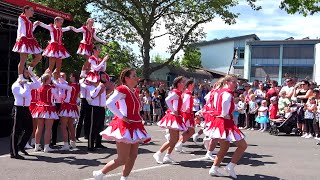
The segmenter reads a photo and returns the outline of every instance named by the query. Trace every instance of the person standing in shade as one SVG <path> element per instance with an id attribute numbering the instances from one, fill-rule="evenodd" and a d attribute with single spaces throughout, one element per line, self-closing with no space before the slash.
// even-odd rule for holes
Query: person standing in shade
<path id="1" fill-rule="evenodd" d="M 26 155 L 28 155 L 24 148 L 28 141 L 31 136 L 33 129 L 33 122 L 31 114 L 29 108 L 31 101 L 31 90 L 36 89 L 41 87 L 41 85 L 33 75 L 31 78 L 32 82 L 22 81 L 18 78 L 16 82 L 13 83 L 12 87 L 12 91 L 15 101 L 14 100 L 13 119 L 13 126 L 11 135 L 10 140 L 10 157 L 17 159 L 24 159 L 24 157 L 18 154 L 19 150 Z M 24 79 L 29 79 L 31 73 L 25 68 L 23 72 Z"/>

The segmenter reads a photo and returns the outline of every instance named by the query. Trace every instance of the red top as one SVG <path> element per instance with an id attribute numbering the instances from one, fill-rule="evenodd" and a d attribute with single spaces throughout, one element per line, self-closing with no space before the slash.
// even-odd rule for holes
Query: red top
<path id="1" fill-rule="evenodd" d="M 31 92 L 31 103 L 37 103 L 39 99 L 37 89 L 32 89 Z"/>
<path id="2" fill-rule="evenodd" d="M 33 38 L 33 23 L 23 14 L 19 16 L 21 17 L 19 18 L 22 18 L 24 20 L 26 31 L 26 37 L 29 38 Z"/>
<path id="3" fill-rule="evenodd" d="M 233 93 L 230 89 L 224 88 L 217 91 L 217 97 L 218 97 L 215 105 L 217 113 L 219 116 L 222 112 L 222 106 L 223 94 L 226 93 L 230 93 L 233 97 Z M 234 116 L 232 116 L 234 109 L 234 102 L 232 97 L 230 103 L 230 107 L 228 111 L 228 115 L 232 118 Z"/>
<path id="4" fill-rule="evenodd" d="M 50 85 L 42 85 L 38 90 L 37 88 L 39 100 L 37 104 L 42 105 L 52 106 L 54 105 L 53 102 L 53 98 L 52 89 L 56 86 Z"/>
<path id="5" fill-rule="evenodd" d="M 277 119 L 278 117 L 277 116 L 278 108 L 278 104 L 270 104 L 269 109 L 269 118 L 272 119 Z"/>
<path id="6" fill-rule="evenodd" d="M 60 28 L 57 28 L 52 24 L 49 25 L 53 28 L 51 29 L 53 29 L 54 41 L 55 42 L 59 44 L 62 44 L 62 40 L 63 34 L 61 26 Z"/>
<path id="7" fill-rule="evenodd" d="M 72 87 L 72 88 L 70 100 L 70 104 L 75 104 L 77 103 L 77 99 L 79 95 L 80 91 L 80 85 L 76 83 L 71 83 L 68 85 Z"/>
<path id="8" fill-rule="evenodd" d="M 131 120 L 136 120 L 138 121 L 142 119 L 140 115 L 141 104 L 140 103 L 139 97 L 136 93 L 131 91 L 128 87 L 124 85 L 120 85 L 115 89 L 121 93 L 126 95 L 125 98 L 125 100 L 127 108 L 127 118 Z M 119 103 L 117 102 L 116 104 L 119 109 Z"/>
<path id="9" fill-rule="evenodd" d="M 191 113 L 192 112 L 194 100 L 192 96 L 192 92 L 189 90 L 185 90 L 184 94 L 186 94 L 190 95 L 190 97 L 189 102 L 190 100 L 189 108 L 189 112 L 186 113 Z"/>
<path id="10" fill-rule="evenodd" d="M 82 26 L 85 31 L 86 34 L 85 39 L 85 44 L 89 44 L 87 45 L 93 44 L 93 36 L 95 32 L 95 29 L 93 28 L 92 27 L 91 32 L 86 26 Z"/>
<path id="11" fill-rule="evenodd" d="M 178 115 L 182 115 L 181 114 L 182 105 L 183 101 L 181 97 L 182 96 L 182 92 L 176 89 L 174 89 L 171 91 L 175 93 L 179 96 L 178 103 L 178 108 L 177 109 Z M 172 106 L 173 105 L 173 101 L 171 101 Z"/>

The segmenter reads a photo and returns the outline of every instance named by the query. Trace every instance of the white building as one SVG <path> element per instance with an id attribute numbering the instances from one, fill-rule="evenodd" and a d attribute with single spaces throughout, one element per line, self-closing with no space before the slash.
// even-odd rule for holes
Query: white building
<path id="1" fill-rule="evenodd" d="M 286 72 L 292 77 L 297 77 L 298 79 L 302 79 L 309 77 L 320 84 L 320 70 L 316 71 L 320 65 L 320 39 L 302 39 L 296 40 L 292 38 L 289 38 L 285 40 L 270 40 L 266 41 L 260 40 L 254 33 L 249 35 L 219 39 L 197 43 L 195 46 L 200 50 L 201 54 L 202 66 L 205 68 L 227 73 L 233 58 L 234 60 L 235 52 L 238 57 L 238 61 L 231 66 L 231 73 L 241 75 L 239 76 L 252 81 L 256 79 L 263 81 L 267 75 L 272 79 L 282 83 L 282 78 Z M 239 49 L 236 52 L 235 49 Z"/>

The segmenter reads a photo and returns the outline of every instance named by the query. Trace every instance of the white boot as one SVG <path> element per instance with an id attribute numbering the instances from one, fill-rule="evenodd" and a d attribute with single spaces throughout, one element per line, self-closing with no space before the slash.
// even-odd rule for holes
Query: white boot
<path id="1" fill-rule="evenodd" d="M 182 148 L 183 144 L 182 142 L 178 142 L 175 147 L 175 151 L 177 152 L 181 152 L 182 153 L 183 152 Z"/>
<path id="2" fill-rule="evenodd" d="M 171 158 L 170 154 L 166 154 L 163 159 L 163 164 L 171 164 L 176 162 Z"/>
<path id="3" fill-rule="evenodd" d="M 214 160 L 216 156 L 212 154 L 212 151 L 207 151 L 207 152 L 205 156 L 206 158 L 210 160 Z"/>
<path id="4" fill-rule="evenodd" d="M 40 144 L 35 144 L 34 152 L 35 150 L 35 152 L 40 151 L 42 151 L 42 147 L 41 149 Z"/>
<path id="5" fill-rule="evenodd" d="M 209 175 L 214 176 L 219 176 L 217 177 L 224 176 L 224 175 L 217 170 L 219 169 L 218 166 L 212 166 L 209 171 Z"/>
<path id="6" fill-rule="evenodd" d="M 64 142 L 64 146 L 58 150 L 65 151 L 69 151 L 70 150 L 70 146 L 69 146 L 68 142 Z"/>
<path id="7" fill-rule="evenodd" d="M 103 180 L 103 176 L 104 178 L 105 174 L 103 174 L 101 170 L 97 171 L 93 171 L 93 176 L 95 180 Z"/>
<path id="8" fill-rule="evenodd" d="M 46 153 L 55 151 L 56 150 L 51 148 L 50 149 L 49 144 L 46 144 L 44 147 L 44 152 Z"/>
<path id="9" fill-rule="evenodd" d="M 129 178 L 127 177 L 121 176 L 120 180 L 127 180 Z"/>
<path id="10" fill-rule="evenodd" d="M 197 144 L 197 141 L 199 137 L 199 135 L 200 134 L 196 133 L 192 136 L 192 138 L 195 144 Z"/>
<path id="11" fill-rule="evenodd" d="M 153 156 L 153 157 L 156 161 L 158 164 L 162 164 L 161 159 L 160 161 L 161 156 L 161 152 L 159 151 L 157 151 Z"/>
<path id="12" fill-rule="evenodd" d="M 28 142 L 27 143 L 24 148 L 27 149 L 33 149 L 32 145 L 31 147 L 30 144 Z"/>
<path id="13" fill-rule="evenodd" d="M 225 168 L 225 169 L 231 177 L 236 178 L 237 178 L 237 176 L 234 170 L 234 167 L 237 165 L 235 164 L 230 162 Z"/>
<path id="14" fill-rule="evenodd" d="M 70 143 L 70 147 L 71 145 L 72 151 L 80 150 L 76 147 L 76 142 L 71 140 Z"/>
<path id="15" fill-rule="evenodd" d="M 33 146 L 35 145 L 35 138 L 32 138 L 31 141 L 30 145 Z"/>

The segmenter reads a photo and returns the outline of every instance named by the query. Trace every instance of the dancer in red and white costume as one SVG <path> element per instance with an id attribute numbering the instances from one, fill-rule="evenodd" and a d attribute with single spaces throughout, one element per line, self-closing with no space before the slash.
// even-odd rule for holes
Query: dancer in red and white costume
<path id="1" fill-rule="evenodd" d="M 107 128 L 107 129 L 100 133 L 103 138 L 116 141 L 118 158 L 111 161 L 107 164 L 99 171 L 93 171 L 93 175 L 96 180 L 102 180 L 104 175 L 120 166 L 124 165 L 121 180 L 126 180 L 130 173 L 133 167 L 138 154 L 139 142 L 147 142 L 151 140 L 150 136 L 145 129 L 142 123 L 142 119 L 140 115 L 141 104 L 140 103 L 139 98 L 135 92 L 134 87 L 138 84 L 138 80 L 135 69 L 126 69 L 121 72 L 120 78 L 122 85 L 117 87 L 107 101 L 107 106 L 110 110 L 115 116 L 113 120 Z"/>
<path id="2" fill-rule="evenodd" d="M 89 63 L 88 60 L 92 53 L 93 45 L 94 45 L 93 40 L 94 39 L 99 42 L 105 44 L 107 44 L 107 42 L 102 40 L 98 37 L 96 35 L 96 29 L 93 27 L 94 23 L 94 19 L 90 18 L 88 18 L 86 22 L 86 26 L 83 26 L 77 29 L 76 28 L 72 28 L 73 31 L 77 33 L 81 33 L 80 32 L 83 34 L 83 38 L 81 42 L 77 51 L 77 54 L 82 55 L 84 56 L 86 61 L 85 62 L 82 68 L 81 75 L 79 76 L 84 77 L 85 77 L 89 67 Z"/>
<path id="3" fill-rule="evenodd" d="M 238 129 L 233 120 L 232 115 L 234 109 L 233 94 L 237 87 L 237 77 L 232 75 L 227 75 L 223 81 L 224 87 L 216 91 L 213 104 L 215 108 L 217 116 L 216 116 L 214 121 L 212 121 L 211 125 L 206 129 L 205 134 L 211 138 L 215 139 L 219 139 L 220 149 L 214 161 L 213 165 L 209 171 L 209 174 L 213 176 L 223 176 L 218 170 L 219 167 L 230 146 L 230 142 L 234 142 L 237 148 L 232 157 L 231 162 L 224 168 L 233 178 L 237 178 L 234 168 L 242 156 L 247 147 L 247 143 L 244 139 L 244 134 Z"/>
<path id="4" fill-rule="evenodd" d="M 93 48 L 93 55 L 89 57 L 88 61 L 90 64 L 90 72 L 87 74 L 86 79 L 87 81 L 95 83 L 100 81 L 99 76 L 99 72 L 101 71 L 105 72 L 107 65 L 108 55 L 105 56 L 103 60 L 100 58 L 99 57 L 100 51 L 100 47 L 96 45 Z"/>
<path id="5" fill-rule="evenodd" d="M 33 23 L 28 19 L 33 16 L 34 12 L 33 8 L 30 6 L 24 6 L 22 10 L 22 14 L 19 16 L 18 21 L 17 39 L 12 51 L 20 54 L 20 61 L 18 65 L 18 75 L 20 80 L 27 80 L 23 78 L 23 70 L 27 61 L 27 58 L 29 54 L 33 54 L 34 58 L 30 65 L 28 69 L 30 71 L 32 71 L 34 67 L 38 64 L 42 57 L 40 53 L 42 52 L 42 50 L 33 35 L 33 32 L 36 27 L 39 23 L 38 21 Z"/>
<path id="6" fill-rule="evenodd" d="M 175 162 L 171 159 L 170 155 L 179 139 L 179 131 L 187 131 L 187 127 L 183 121 L 181 109 L 182 109 L 182 99 L 181 95 L 184 88 L 184 77 L 182 76 L 178 76 L 180 77 L 175 78 L 173 82 L 173 87 L 174 89 L 172 91 L 165 100 L 169 109 L 168 111 L 167 109 L 166 115 L 157 123 L 160 127 L 169 129 L 170 138 L 169 141 L 165 142 L 161 147 L 153 156 L 155 159 L 157 163 L 171 163 Z M 165 150 L 167 150 L 167 154 L 163 157 L 163 162 L 160 161 L 161 155 Z"/>
<path id="7" fill-rule="evenodd" d="M 53 98 L 58 96 L 57 95 L 55 88 L 54 90 L 55 86 L 51 85 L 51 75 L 47 74 L 43 74 L 41 78 L 42 86 L 37 90 L 39 95 L 39 99 L 36 105 L 36 106 L 32 112 L 32 117 L 37 119 L 37 129 L 35 135 L 35 140 L 36 142 L 35 147 L 35 151 L 40 151 L 40 142 L 42 134 L 45 125 L 44 143 L 45 145 L 44 149 L 44 152 L 49 152 L 54 150 L 49 147 L 49 146 L 51 135 L 51 130 L 53 123 L 54 120 L 59 118 L 56 111 L 56 108 L 53 102 Z"/>
<path id="8" fill-rule="evenodd" d="M 194 81 L 191 79 L 189 79 L 186 83 L 186 89 L 182 95 L 183 100 L 182 111 L 182 116 L 185 124 L 188 129 L 187 131 L 183 132 L 183 133 L 180 137 L 179 142 L 176 144 L 175 149 L 178 152 L 183 152 L 182 147 L 185 142 L 195 133 L 195 128 L 194 130 L 195 124 L 194 120 L 193 107 L 193 98 L 192 94 L 194 87 Z"/>
<path id="9" fill-rule="evenodd" d="M 31 92 L 31 102 L 29 108 L 31 114 L 36 107 L 36 105 L 39 99 L 39 95 L 37 89 L 32 89 Z M 32 137 L 30 145 L 32 146 L 35 145 L 35 134 L 37 127 L 37 120 L 36 118 L 32 118 L 33 120 L 33 128 Z"/>
<path id="10" fill-rule="evenodd" d="M 43 56 L 49 57 L 49 66 L 48 68 L 50 73 L 54 72 L 53 71 L 54 66 L 56 66 L 56 78 L 59 76 L 62 64 L 62 59 L 68 58 L 70 55 L 65 48 L 63 42 L 62 43 L 63 36 L 63 32 L 69 31 L 72 27 L 70 26 L 62 28 L 62 25 L 64 21 L 64 19 L 60 17 L 56 17 L 54 20 L 54 24 L 50 24 L 48 25 L 41 22 L 38 24 L 42 27 L 50 31 L 51 40 L 50 40 L 49 44 L 46 48 L 43 53 Z"/>
<path id="11" fill-rule="evenodd" d="M 77 99 L 79 95 L 80 92 L 79 77 L 73 73 L 71 73 L 70 76 L 70 84 L 69 82 L 68 86 L 72 87 L 68 90 L 66 99 L 70 99 L 70 101 L 68 102 L 62 102 L 61 106 L 58 113 L 61 118 L 60 121 L 61 125 L 60 125 L 63 137 L 64 145 L 60 150 L 70 150 L 70 147 L 68 141 L 68 133 L 69 130 L 70 143 L 72 150 L 76 150 L 76 144 L 75 129 L 73 125 L 74 121 L 74 120 L 79 118 L 79 113 L 77 103 Z"/>

